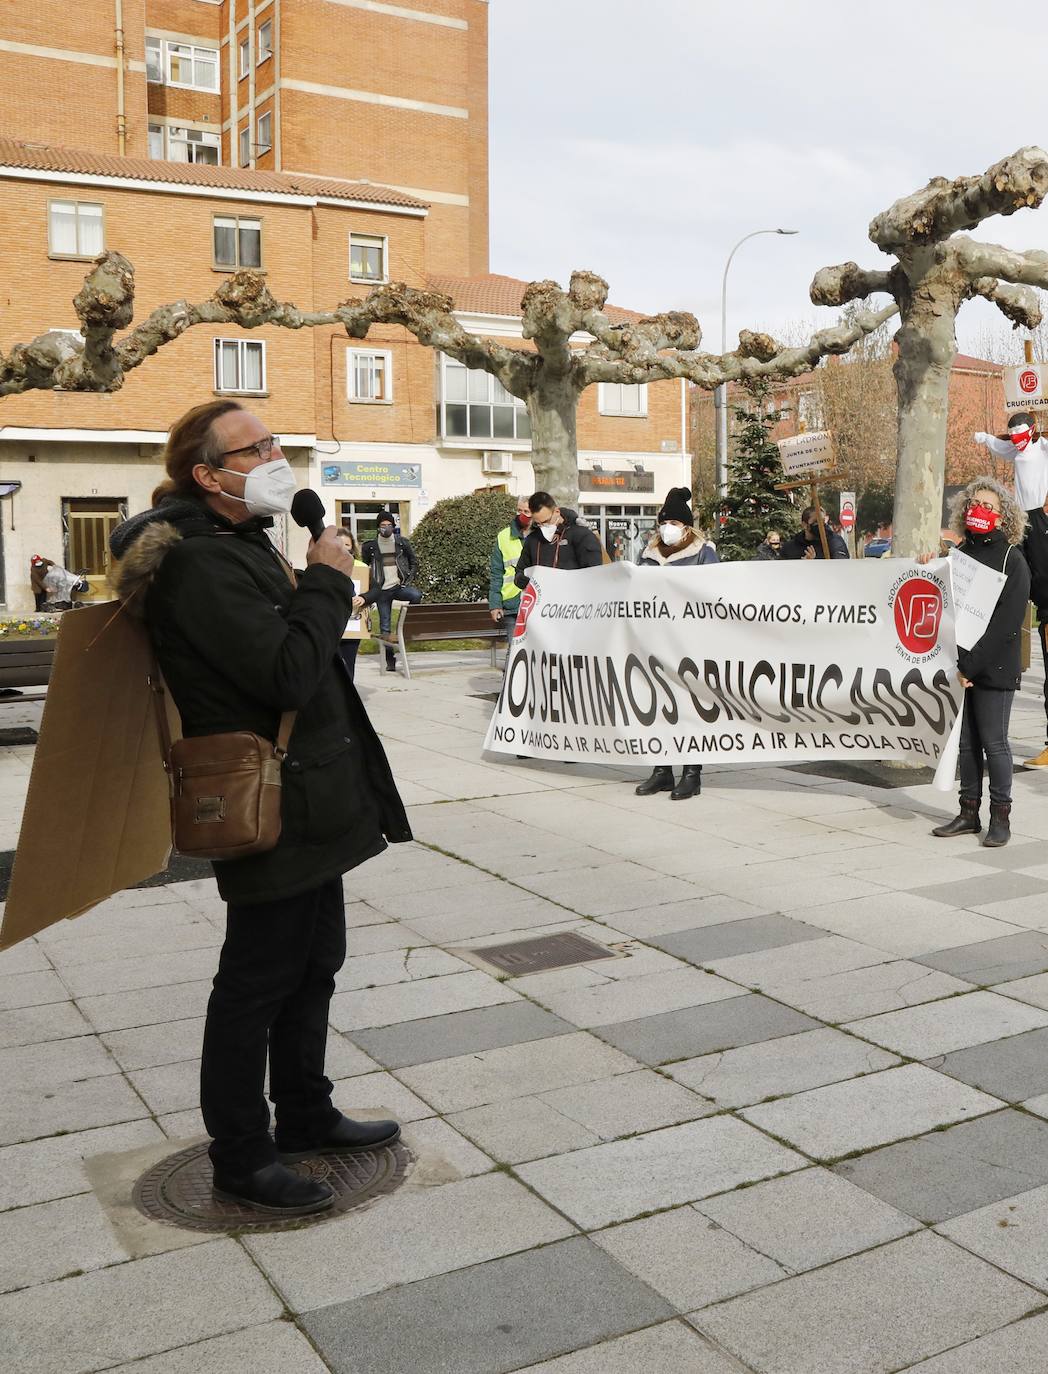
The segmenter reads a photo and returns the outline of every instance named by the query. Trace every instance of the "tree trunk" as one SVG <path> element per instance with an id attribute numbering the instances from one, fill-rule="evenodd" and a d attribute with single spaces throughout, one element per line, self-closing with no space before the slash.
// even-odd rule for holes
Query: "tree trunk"
<path id="1" fill-rule="evenodd" d="M 895 491 L 893 534 L 893 554 L 911 558 L 926 552 L 938 553 L 941 527 L 950 375 L 956 353 L 955 320 L 958 300 L 948 283 L 930 283 L 926 277 L 916 297 L 900 302 L 904 322 L 897 335 L 898 354 L 894 367 L 898 390 L 898 463 Z"/>
<path id="2" fill-rule="evenodd" d="M 560 376 L 542 377 L 529 392 L 526 399 L 532 434 L 532 460 L 535 476 L 536 490 L 549 491 L 560 504 L 576 507 L 578 502 L 577 415 L 579 392 L 571 375 L 565 374 Z"/>

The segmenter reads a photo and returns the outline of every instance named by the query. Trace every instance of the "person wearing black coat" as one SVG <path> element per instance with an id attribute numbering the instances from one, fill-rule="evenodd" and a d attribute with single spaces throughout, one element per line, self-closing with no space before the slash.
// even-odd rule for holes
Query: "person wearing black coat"
<path id="1" fill-rule="evenodd" d="M 172 427 L 165 454 L 169 480 L 154 492 L 154 508 L 118 526 L 111 539 L 114 584 L 124 605 L 143 618 L 186 737 L 247 730 L 274 741 L 282 712 L 297 711 L 282 769 L 282 830 L 275 849 L 213 864 L 219 891 L 228 904 L 226 935 L 207 1013 L 201 1067 L 201 1108 L 211 1141 L 215 1194 L 280 1214 L 301 1215 L 330 1206 L 334 1196 L 327 1184 L 292 1173 L 282 1161 L 340 1149 L 363 1150 L 394 1142 L 400 1133 L 396 1122 L 351 1122 L 332 1105 L 332 1085 L 324 1071 L 329 1003 L 346 950 L 342 874 L 412 834 L 382 747 L 337 652 L 353 603 L 352 562 L 331 528 L 309 548 L 306 569 L 294 577 L 267 534 L 272 515 L 289 508 L 295 477 L 265 425 L 234 402 L 224 399 L 193 408 Z M 267 1056 L 276 1121 L 274 1142 L 264 1092 Z"/>
<path id="2" fill-rule="evenodd" d="M 380 634 L 388 639 L 391 632 L 393 600 L 400 600 L 416 606 L 423 600 L 423 594 L 414 584 L 418 567 L 417 557 L 411 544 L 398 530 L 391 510 L 382 510 L 377 517 L 377 537 L 364 542 L 361 555 L 362 560 L 370 568 L 370 587 L 364 598 L 365 605 L 378 605 Z M 385 651 L 385 664 L 387 671 L 396 671 L 395 653 L 388 645 Z"/>
<path id="3" fill-rule="evenodd" d="M 825 557 L 819 532 L 819 514 L 814 507 L 807 507 L 801 514 L 802 528 L 798 533 L 782 543 L 781 558 L 786 560 L 821 559 Z M 826 521 L 825 511 L 821 513 L 830 559 L 845 559 L 849 557 L 847 546 L 842 536 L 833 531 Z"/>
<path id="4" fill-rule="evenodd" d="M 1031 572 L 1031 599 L 1036 609 L 1038 624 L 1038 637 L 1041 647 L 1045 671 L 1044 696 L 1045 716 L 1048 724 L 1048 497 L 1043 508 L 1026 511 L 1028 524 L 1023 546 L 1024 553 Z M 1048 767 L 1048 741 L 1046 747 L 1035 757 L 1025 760 L 1027 766 Z"/>
<path id="5" fill-rule="evenodd" d="M 1009 841 L 1013 765 L 1008 730 L 1014 694 L 1021 682 L 1021 637 L 1031 585 L 1030 572 L 1021 548 L 1027 517 L 1008 490 L 992 477 L 973 480 L 954 502 L 953 527 L 964 536 L 957 549 L 982 565 L 1006 576 L 1007 580 L 984 632 L 970 649 L 958 648 L 958 677 L 965 689 L 960 744 L 959 814 L 951 821 L 932 830 L 939 837 L 979 833 L 984 771 L 989 779 L 990 821 L 984 843 L 988 847 L 1000 847 Z"/>
<path id="6" fill-rule="evenodd" d="M 529 580 L 526 570 L 533 566 L 547 566 L 570 570 L 600 566 L 603 562 L 599 540 L 593 530 L 579 522 L 577 512 L 568 508 L 560 508 L 549 493 L 537 492 L 527 499 L 532 520 L 517 565 L 515 584 L 524 590 Z"/>

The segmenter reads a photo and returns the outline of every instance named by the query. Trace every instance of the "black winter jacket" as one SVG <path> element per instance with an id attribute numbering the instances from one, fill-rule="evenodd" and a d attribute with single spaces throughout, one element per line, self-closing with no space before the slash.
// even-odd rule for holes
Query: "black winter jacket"
<path id="1" fill-rule="evenodd" d="M 525 589 L 529 580 L 525 569 L 534 566 L 556 567 L 571 570 L 600 566 L 603 562 L 599 540 L 593 530 L 579 522 L 576 511 L 561 507 L 563 522 L 555 539 L 547 541 L 538 527 L 531 528 L 526 536 L 514 579 L 517 586 Z"/>
<path id="2" fill-rule="evenodd" d="M 370 567 L 370 587 L 366 599 L 372 604 L 377 593 L 382 590 L 385 574 L 382 554 L 376 538 L 364 542 L 361 553 L 361 560 Z M 401 535 L 399 531 L 395 531 L 393 536 L 395 544 L 395 561 L 401 584 L 413 584 L 417 572 L 417 557 L 410 542 Z"/>
<path id="3" fill-rule="evenodd" d="M 118 595 L 144 617 L 186 737 L 245 729 L 274 740 L 282 711 L 298 710 L 283 769 L 282 832 L 276 848 L 263 854 L 213 864 L 220 892 L 227 901 L 243 903 L 283 899 L 311 889 L 382 851 L 388 841 L 408 841 L 412 835 L 384 751 L 337 652 L 352 605 L 352 583 L 334 568 L 315 564 L 298 575 L 296 588 L 265 531 L 271 520 L 254 518 L 235 525 L 195 500 L 168 499 L 155 510 L 132 518 L 114 531 L 111 542 Z"/>
<path id="4" fill-rule="evenodd" d="M 1030 592 L 1030 571 L 1020 547 L 1009 545 L 1000 529 L 986 534 L 967 533 L 958 550 L 993 571 L 1006 573 L 1007 581 L 984 633 L 970 650 L 958 649 L 958 668 L 976 687 L 1001 690 L 1017 690 L 1021 681 L 1021 633 Z"/>
<path id="5" fill-rule="evenodd" d="M 1041 509 L 1035 509 L 1027 512 L 1029 523 L 1022 548 L 1031 573 L 1031 588 L 1030 597 L 1037 609 L 1038 620 L 1042 623 L 1048 621 L 1048 513 Z"/>
<path id="6" fill-rule="evenodd" d="M 810 544 L 803 529 L 788 540 L 782 541 L 781 558 L 787 560 L 802 560 L 809 547 L 814 548 L 815 557 L 820 560 L 824 557 L 821 540 L 818 536 Z M 845 559 L 849 558 L 847 545 L 843 538 L 827 527 L 826 536 L 831 559 Z"/>

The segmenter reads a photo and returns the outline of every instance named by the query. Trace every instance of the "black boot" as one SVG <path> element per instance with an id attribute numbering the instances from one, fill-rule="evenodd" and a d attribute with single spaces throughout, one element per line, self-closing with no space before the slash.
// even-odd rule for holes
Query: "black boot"
<path id="1" fill-rule="evenodd" d="M 985 838 L 983 842 L 984 847 L 1001 847 L 1007 844 L 1010 838 L 1010 819 L 1011 803 L 990 803 L 990 820 Z"/>
<path id="2" fill-rule="evenodd" d="M 396 672 L 396 658 L 394 653 L 387 649 L 385 652 L 385 667 L 387 672 Z"/>
<path id="3" fill-rule="evenodd" d="M 277 1128 L 276 1142 L 281 1161 L 289 1163 L 324 1154 L 343 1153 L 363 1153 L 393 1145 L 400 1139 L 401 1127 L 395 1120 L 361 1122 L 342 1116 L 339 1122 L 319 1141 L 285 1139 Z"/>
<path id="4" fill-rule="evenodd" d="M 671 793 L 671 800 L 677 800 L 688 799 L 698 794 L 701 790 L 701 777 L 702 769 L 701 765 L 686 765 L 683 769 L 681 779 Z"/>
<path id="5" fill-rule="evenodd" d="M 937 837 L 950 837 L 962 834 L 979 834 L 982 828 L 979 816 L 980 799 L 961 796 L 959 800 L 959 813 L 954 819 L 933 829 L 932 834 Z"/>
<path id="6" fill-rule="evenodd" d="M 635 788 L 635 794 L 641 796 L 651 795 L 663 791 L 671 791 L 674 787 L 674 780 L 672 768 L 665 766 L 656 766 L 650 776 Z"/>
<path id="7" fill-rule="evenodd" d="M 225 1201 L 244 1203 L 261 1211 L 290 1216 L 304 1216 L 321 1211 L 331 1206 L 334 1200 L 333 1190 L 325 1183 L 302 1177 L 278 1162 L 274 1162 L 245 1176 L 231 1177 L 216 1171 L 213 1181 L 214 1196 Z"/>

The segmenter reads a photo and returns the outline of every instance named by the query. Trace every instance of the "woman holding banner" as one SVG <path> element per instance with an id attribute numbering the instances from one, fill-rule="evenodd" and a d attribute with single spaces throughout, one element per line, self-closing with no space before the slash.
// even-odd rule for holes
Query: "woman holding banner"
<path id="1" fill-rule="evenodd" d="M 960 743 L 959 813 L 954 819 L 932 830 L 939 837 L 981 833 L 980 812 L 984 770 L 989 778 L 990 818 L 984 846 L 1001 847 L 1010 839 L 1012 759 L 1008 730 L 1013 697 L 1021 682 L 1021 634 L 1030 592 L 1030 571 L 1021 549 L 1027 516 L 1009 490 L 989 476 L 972 481 L 953 502 L 951 525 L 963 538 L 957 549 L 982 565 L 1008 578 L 984 633 L 970 649 L 958 649 L 958 676 L 965 690 Z"/>
<path id="2" fill-rule="evenodd" d="M 678 568 L 719 563 L 716 547 L 694 528 L 694 517 L 690 506 L 691 492 L 688 488 L 671 488 L 658 514 L 658 525 L 648 545 L 637 561 L 640 566 Z M 679 782 L 675 782 L 671 766 L 656 766 L 648 778 L 636 787 L 636 794 L 642 796 L 670 790 L 672 800 L 688 799 L 700 793 L 702 765 L 685 765 Z"/>

